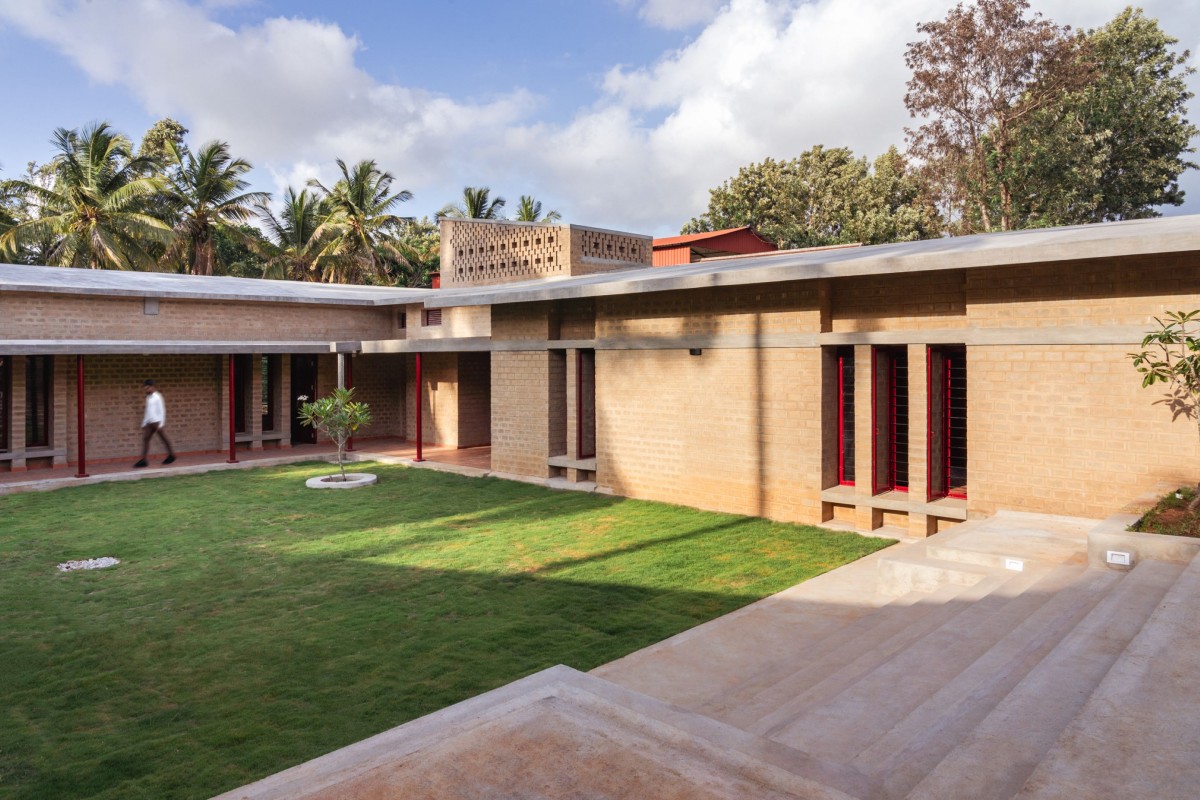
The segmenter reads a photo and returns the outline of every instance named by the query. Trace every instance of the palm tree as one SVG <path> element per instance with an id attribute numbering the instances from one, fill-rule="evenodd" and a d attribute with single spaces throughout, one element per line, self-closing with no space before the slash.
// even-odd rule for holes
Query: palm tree
<path id="1" fill-rule="evenodd" d="M 504 197 L 489 198 L 490 192 L 488 187 L 468 187 L 463 188 L 463 202 L 458 204 L 448 204 L 438 212 L 438 216 L 466 219 L 502 219 L 501 212 L 506 203 Z"/>
<path id="2" fill-rule="evenodd" d="M 321 239 L 315 234 L 329 213 L 325 200 L 305 189 L 297 193 L 289 186 L 283 195 L 283 206 L 278 217 L 273 213 L 265 199 L 258 202 L 258 213 L 270 243 L 263 275 L 268 278 L 314 281 L 320 279 L 315 264 L 321 249 Z"/>
<path id="3" fill-rule="evenodd" d="M 14 225 L 0 235 L 0 252 L 11 255 L 28 246 L 35 246 L 48 239 L 53 241 L 45 259 L 51 265 L 94 268 L 154 270 L 158 268 L 146 245 L 169 245 L 175 237 L 169 225 L 145 211 L 148 200 L 166 189 L 161 177 L 145 177 L 151 166 L 146 159 L 132 156 L 129 139 L 112 131 L 107 123 L 98 123 L 79 130 L 56 129 L 52 141 L 57 151 L 52 163 L 54 184 L 47 188 L 25 180 L 6 181 L 7 190 L 24 193 L 40 210 L 35 218 Z"/>
<path id="4" fill-rule="evenodd" d="M 410 199 L 413 194 L 405 189 L 391 194 L 392 174 L 380 170 L 374 160 L 364 160 L 357 163 L 352 170 L 339 158 L 337 163 L 343 177 L 330 190 L 314 179 L 308 184 L 322 191 L 330 212 L 314 234 L 324 242 L 316 263 L 322 269 L 321 279 L 328 282 L 363 282 L 368 279 L 384 277 L 386 259 L 389 254 L 390 236 L 408 221 L 391 213 L 395 206 Z"/>
<path id="5" fill-rule="evenodd" d="M 168 200 L 178 213 L 179 218 L 175 228 L 178 237 L 167 257 L 190 254 L 190 273 L 198 275 L 213 275 L 216 259 L 213 237 L 216 230 L 238 241 L 246 238 L 236 226 L 249 222 L 254 216 L 253 207 L 270 198 L 266 192 L 244 192 L 249 185 L 243 176 L 250 171 L 251 165 L 243 159 L 232 159 L 227 142 L 211 141 L 202 146 L 196 155 L 172 142 L 167 143 L 167 152 L 175 168 L 171 173 Z"/>
<path id="6" fill-rule="evenodd" d="M 561 215 L 557 210 L 552 210 L 542 213 L 542 203 L 527 195 L 522 195 L 519 200 L 518 208 L 515 220 L 527 222 L 550 223 L 556 222 L 561 219 Z"/>

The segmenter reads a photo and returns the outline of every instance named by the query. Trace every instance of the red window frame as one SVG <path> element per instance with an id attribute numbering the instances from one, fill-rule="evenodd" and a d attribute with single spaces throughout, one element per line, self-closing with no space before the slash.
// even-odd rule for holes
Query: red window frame
<path id="1" fill-rule="evenodd" d="M 838 484 L 845 486 L 855 486 L 855 467 L 854 404 L 855 400 L 854 365 L 854 347 L 837 347 L 835 354 L 837 369 L 837 396 Z"/>
<path id="2" fill-rule="evenodd" d="M 932 347 L 927 349 L 927 430 L 927 474 L 928 500 L 947 498 L 967 499 L 967 470 L 966 427 L 967 423 L 966 348 L 961 345 Z"/>

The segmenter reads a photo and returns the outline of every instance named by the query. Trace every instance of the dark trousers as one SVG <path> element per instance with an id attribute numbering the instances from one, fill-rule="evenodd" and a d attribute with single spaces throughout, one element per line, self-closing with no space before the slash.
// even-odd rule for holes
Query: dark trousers
<path id="1" fill-rule="evenodd" d="M 141 456 L 142 461 L 146 459 L 149 449 L 150 443 L 155 434 L 160 437 L 167 450 L 169 456 L 174 456 L 174 454 L 172 446 L 162 429 L 162 426 L 158 423 L 150 423 L 142 427 L 143 437 L 143 446 Z"/>

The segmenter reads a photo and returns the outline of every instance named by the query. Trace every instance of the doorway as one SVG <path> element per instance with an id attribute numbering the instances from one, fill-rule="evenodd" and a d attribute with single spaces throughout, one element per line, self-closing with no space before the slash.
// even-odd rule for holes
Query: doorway
<path id="1" fill-rule="evenodd" d="M 302 404 L 316 399 L 317 372 L 317 357 L 313 355 L 291 355 L 291 444 L 316 444 L 316 430 L 302 425 L 299 419 L 299 411 Z"/>

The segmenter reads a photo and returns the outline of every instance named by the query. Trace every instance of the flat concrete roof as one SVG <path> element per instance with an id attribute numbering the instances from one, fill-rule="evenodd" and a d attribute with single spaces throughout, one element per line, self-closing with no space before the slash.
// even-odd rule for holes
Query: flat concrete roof
<path id="1" fill-rule="evenodd" d="M 677 266 L 641 268 L 573 277 L 545 279 L 485 287 L 442 289 L 426 297 L 425 304 L 429 308 L 485 305 L 621 295 L 625 294 L 884 274 L 1010 266 L 1163 253 L 1200 251 L 1200 214 L 1110 223 L 986 234 L 835 250 L 782 252 L 724 260 L 716 259 Z"/>
<path id="2" fill-rule="evenodd" d="M 429 289 L 398 288 L 212 276 L 198 276 L 169 273 L 137 272 L 0 264 L 0 292 L 31 292 L 123 297 L 141 297 L 250 302 L 301 303 L 378 307 L 421 302 L 434 291 Z"/>
<path id="3" fill-rule="evenodd" d="M 255 353 L 312 353 L 353 352 L 359 348 L 358 342 L 334 343 L 326 341 L 300 340 L 277 341 L 129 340 L 16 339 L 0 340 L 0 353 L 15 355 L 67 355 L 120 354 L 141 355 L 162 354 L 213 355 Z"/>

